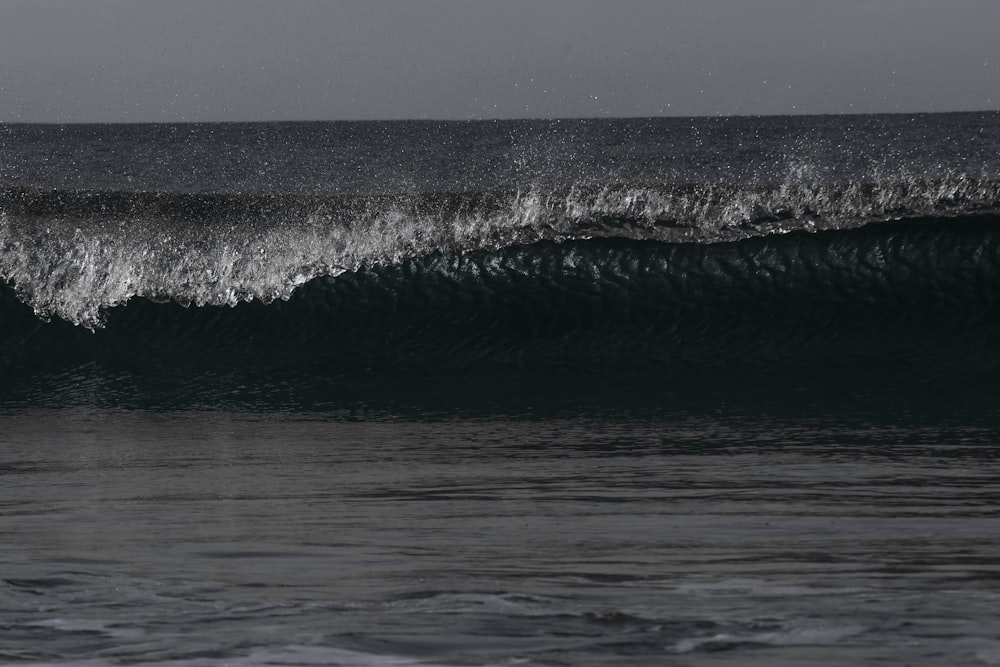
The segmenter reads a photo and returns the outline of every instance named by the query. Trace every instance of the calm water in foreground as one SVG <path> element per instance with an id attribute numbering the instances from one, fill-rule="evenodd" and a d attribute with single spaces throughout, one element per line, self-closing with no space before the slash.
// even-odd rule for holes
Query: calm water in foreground
<path id="1" fill-rule="evenodd" d="M 528 418 L 350 421 L 305 415 L 52 409 L 2 416 L 0 637 L 3 662 L 36 664 L 335 665 L 649 665 L 1000 664 L 996 611 L 1000 606 L 1000 466 L 995 425 L 846 422 L 842 419 L 757 417 L 734 413 L 637 419 Z"/>

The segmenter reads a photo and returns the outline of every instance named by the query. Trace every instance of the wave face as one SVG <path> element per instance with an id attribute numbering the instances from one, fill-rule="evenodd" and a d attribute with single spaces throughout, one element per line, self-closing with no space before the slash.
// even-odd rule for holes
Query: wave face
<path id="1" fill-rule="evenodd" d="M 107 310 L 100 329 L 89 331 L 59 318 L 43 323 L 9 286 L 0 293 L 3 347 L 0 359 L 9 372 L 76 369 L 113 378 L 152 371 L 159 382 L 172 375 L 183 387 L 217 390 L 220 381 L 245 386 L 263 381 L 300 385 L 306 377 L 394 371 L 462 373 L 507 370 L 639 371 L 659 380 L 695 375 L 708 386 L 735 373 L 766 378 L 766 383 L 837 383 L 837 379 L 880 378 L 891 383 L 906 375 L 929 387 L 990 382 L 1000 368 L 997 271 L 1000 267 L 1000 216 L 986 214 L 964 218 L 929 218 L 818 232 L 797 231 L 719 243 L 683 244 L 612 238 L 538 243 L 462 253 L 439 252 L 309 280 L 280 300 L 195 307 L 140 298 Z"/>
<path id="2" fill-rule="evenodd" d="M 770 157 L 788 141 L 778 127 L 746 157 L 738 177 L 689 181 L 674 162 L 622 180 L 585 165 L 576 172 L 554 167 L 520 182 L 515 175 L 461 178 L 456 170 L 473 158 L 454 146 L 479 132 L 484 163 L 495 166 L 515 147 L 517 156 L 544 154 L 522 150 L 527 130 L 517 123 L 509 128 L 519 141 L 496 150 L 497 126 L 419 127 L 410 140 L 418 155 L 434 132 L 452 137 L 440 157 L 458 156 L 445 172 L 404 188 L 376 179 L 310 193 L 284 187 L 205 191 L 179 186 L 175 189 L 32 187 L 9 182 L 0 194 L 0 359 L 7 376 L 4 391 L 24 396 L 85 396 L 93 385 L 120 402 L 130 396 L 169 391 L 207 405 L 252 386 L 269 393 L 298 392 L 311 381 L 328 398 L 335 378 L 400 373 L 418 377 L 494 372 L 640 373 L 630 386 L 670 383 L 672 392 L 712 394 L 739 376 L 752 388 L 837 387 L 892 383 L 928 387 L 990 385 L 997 369 L 997 273 L 1000 249 L 1000 176 L 992 163 L 949 157 L 953 144 L 942 142 L 932 165 L 917 173 L 914 153 L 893 170 L 847 161 L 774 166 Z M 605 142 L 621 155 L 654 155 L 647 125 L 600 125 Z M 709 150 L 686 145 L 686 159 L 702 154 L 716 160 L 748 131 L 723 127 Z M 926 117 L 894 144 L 928 146 Z M 292 134 L 317 138 L 315 126 Z M 597 132 L 585 122 L 573 131 Z"/>

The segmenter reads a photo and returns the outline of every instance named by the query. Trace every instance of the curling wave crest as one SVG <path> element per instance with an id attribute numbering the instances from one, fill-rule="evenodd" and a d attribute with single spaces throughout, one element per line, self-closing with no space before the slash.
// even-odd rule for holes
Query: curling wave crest
<path id="1" fill-rule="evenodd" d="M 848 229 L 882 221 L 926 217 L 957 217 L 1000 210 L 1000 182 L 960 177 L 946 180 L 899 180 L 886 183 L 859 182 L 841 185 L 792 179 L 776 186 L 696 185 L 650 186 L 625 184 L 554 189 L 536 188 L 521 192 L 425 193 L 376 196 L 328 196 L 320 197 L 13 189 L 0 191 L 0 278 L 14 286 L 19 297 L 44 319 L 56 316 L 91 329 L 101 327 L 105 310 L 136 297 L 198 306 L 287 299 L 297 287 L 313 279 L 431 254 L 491 250 L 543 241 L 619 238 L 668 243 L 717 243 L 800 230 Z"/>

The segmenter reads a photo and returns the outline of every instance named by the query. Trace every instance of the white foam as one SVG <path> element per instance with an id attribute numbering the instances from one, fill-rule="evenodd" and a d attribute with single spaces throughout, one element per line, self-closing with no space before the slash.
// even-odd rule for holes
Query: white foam
<path id="1" fill-rule="evenodd" d="M 103 310 L 138 297 L 204 306 L 288 299 L 297 287 L 319 276 L 334 276 L 368 266 L 392 264 L 434 252 L 461 252 L 556 240 L 616 237 L 668 241 L 712 242 L 802 230 L 857 227 L 872 221 L 926 214 L 941 215 L 996 206 L 1000 198 L 1000 184 L 956 176 L 951 180 L 930 182 L 903 179 L 874 186 L 866 181 L 834 186 L 794 173 L 779 187 L 762 188 L 705 184 L 686 188 L 617 185 L 572 187 L 567 190 L 530 190 L 487 198 L 488 202 L 425 201 L 417 197 L 380 197 L 330 208 L 319 202 L 310 213 L 291 208 L 272 219 L 266 216 L 233 222 L 137 217 L 115 212 L 106 219 L 75 217 L 72 210 L 49 218 L 0 212 L 0 278 L 15 285 L 19 295 L 41 317 L 57 316 L 92 329 L 101 326 Z"/>

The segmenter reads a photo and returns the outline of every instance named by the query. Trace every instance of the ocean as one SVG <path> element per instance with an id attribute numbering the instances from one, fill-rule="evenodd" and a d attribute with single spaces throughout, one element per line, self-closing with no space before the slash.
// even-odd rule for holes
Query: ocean
<path id="1" fill-rule="evenodd" d="M 1000 665 L 1000 112 L 938 114 L 627 119 L 0 126 L 0 665 L 334 666 L 861 665 Z"/>

